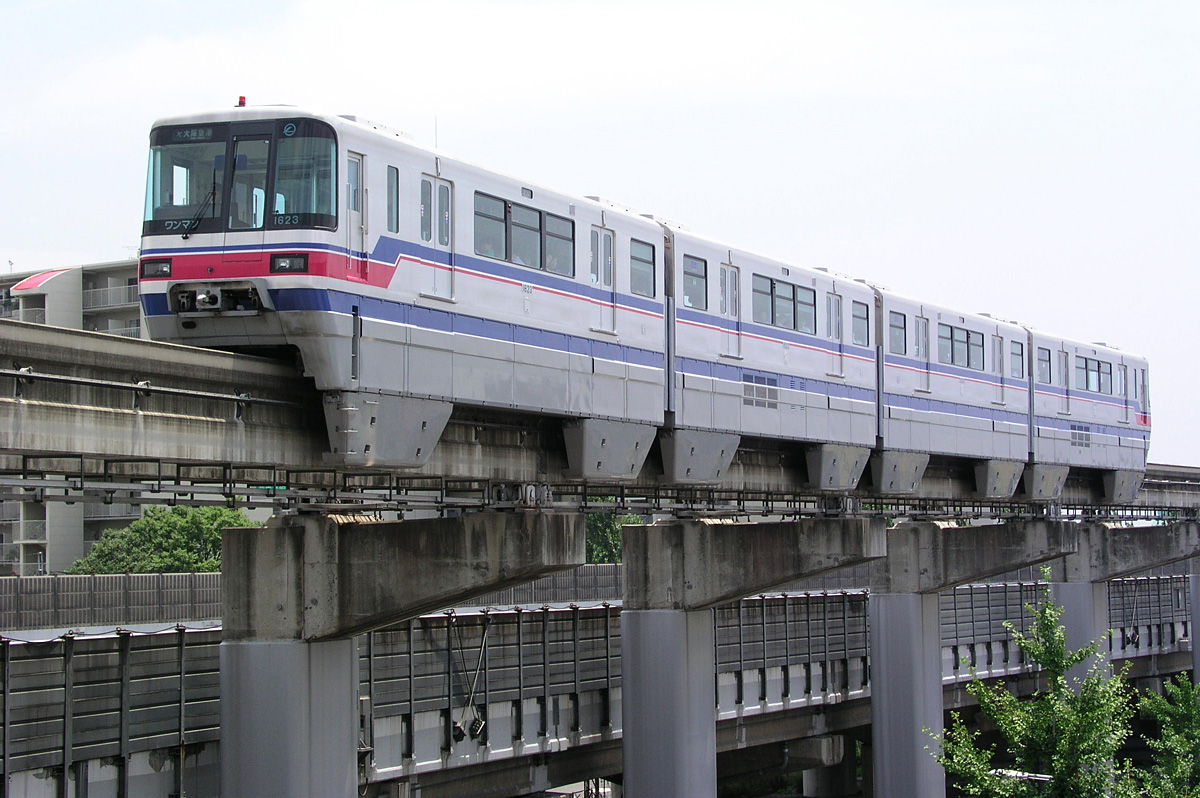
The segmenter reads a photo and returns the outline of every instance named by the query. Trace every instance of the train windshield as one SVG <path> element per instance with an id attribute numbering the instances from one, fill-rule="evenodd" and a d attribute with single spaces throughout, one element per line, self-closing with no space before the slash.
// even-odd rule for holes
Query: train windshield
<path id="1" fill-rule="evenodd" d="M 336 139 L 332 128 L 314 120 L 301 119 L 161 127 L 152 131 L 143 231 L 144 235 L 174 233 L 185 234 L 255 229 L 336 229 L 337 221 Z"/>

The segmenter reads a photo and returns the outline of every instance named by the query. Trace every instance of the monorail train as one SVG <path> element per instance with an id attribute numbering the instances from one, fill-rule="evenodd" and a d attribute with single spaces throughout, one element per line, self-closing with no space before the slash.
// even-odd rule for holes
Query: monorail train
<path id="1" fill-rule="evenodd" d="M 720 484 L 743 438 L 776 439 L 802 447 L 810 486 L 835 493 L 861 489 L 900 496 L 915 492 L 931 456 L 965 460 L 974 465 L 980 497 L 1057 499 L 1071 468 L 1101 473 L 1108 501 L 1131 501 L 1144 474 L 1151 425 L 1146 361 L 1107 346 L 1059 338 L 999 319 L 942 308 L 836 274 L 765 258 L 599 199 L 564 194 L 442 155 L 371 122 L 289 108 L 240 106 L 231 110 L 165 119 L 153 126 L 140 265 L 141 300 L 150 336 L 158 340 L 245 351 L 292 347 L 324 396 L 332 462 L 346 467 L 415 468 L 427 463 L 456 404 L 561 417 L 571 479 L 619 482 L 638 478 L 653 443 L 659 443 L 663 484 Z"/>

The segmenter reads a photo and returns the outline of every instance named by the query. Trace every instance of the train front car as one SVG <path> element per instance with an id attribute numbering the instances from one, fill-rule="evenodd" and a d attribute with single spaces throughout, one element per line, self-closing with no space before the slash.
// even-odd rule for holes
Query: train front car
<path id="1" fill-rule="evenodd" d="M 539 187 L 430 151 L 370 122 L 277 108 L 237 108 L 230 111 L 161 121 L 153 128 L 141 267 L 141 296 L 150 336 L 158 340 L 255 353 L 286 346 L 323 393 L 331 465 L 413 469 L 427 464 L 456 405 L 561 418 L 570 478 L 623 482 L 637 477 L 664 413 L 664 291 L 662 232 L 656 223 L 626 211 Z"/>
<path id="2" fill-rule="evenodd" d="M 344 243 L 337 240 L 337 139 L 331 123 L 299 115 L 282 120 L 277 113 L 239 109 L 235 113 L 211 114 L 161 121 L 152 130 L 140 268 L 141 299 L 149 334 L 154 339 L 216 348 L 254 351 L 287 345 L 288 335 L 277 306 L 296 293 L 314 289 L 317 276 L 343 271 L 348 260 Z"/>

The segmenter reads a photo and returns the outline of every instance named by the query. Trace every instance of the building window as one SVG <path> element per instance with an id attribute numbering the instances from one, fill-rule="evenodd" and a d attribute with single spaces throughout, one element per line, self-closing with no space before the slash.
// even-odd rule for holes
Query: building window
<path id="1" fill-rule="evenodd" d="M 701 310 L 707 310 L 707 265 L 705 260 L 684 254 L 683 260 L 682 299 L 685 307 Z"/>
<path id="2" fill-rule="evenodd" d="M 938 357 L 939 363 L 965 367 L 980 371 L 984 370 L 984 337 L 982 333 L 955 326 L 939 323 L 938 328 L 939 348 Z"/>
<path id="3" fill-rule="evenodd" d="M 388 166 L 387 171 L 387 227 L 389 232 L 395 233 L 399 232 L 399 172 L 396 167 Z"/>
<path id="4" fill-rule="evenodd" d="M 654 262 L 655 254 L 654 247 L 650 244 L 631 238 L 630 253 L 630 289 L 632 293 L 648 297 L 655 297 L 655 267 Z"/>
<path id="5" fill-rule="evenodd" d="M 854 301 L 852 304 L 852 341 L 855 345 L 864 346 L 869 346 L 870 342 L 869 329 L 869 306 L 865 303 Z"/>
<path id="6" fill-rule="evenodd" d="M 574 277 L 574 223 L 570 220 L 523 205 L 476 192 L 475 197 L 475 235 L 474 246 L 476 254 L 570 277 Z"/>
<path id="7" fill-rule="evenodd" d="M 889 352 L 893 354 L 907 355 L 906 315 L 892 310 L 889 314 Z"/>
<path id="8" fill-rule="evenodd" d="M 1021 379 L 1025 379 L 1025 368 L 1024 343 L 1017 341 L 1010 341 L 1010 376 L 1014 378 Z"/>
<path id="9" fill-rule="evenodd" d="M 1112 395 L 1112 364 L 1092 358 L 1076 356 L 1076 389 Z"/>
<path id="10" fill-rule="evenodd" d="M 756 322 L 814 334 L 816 323 L 815 300 L 815 291 L 788 283 L 759 275 L 753 275 L 753 317 Z"/>

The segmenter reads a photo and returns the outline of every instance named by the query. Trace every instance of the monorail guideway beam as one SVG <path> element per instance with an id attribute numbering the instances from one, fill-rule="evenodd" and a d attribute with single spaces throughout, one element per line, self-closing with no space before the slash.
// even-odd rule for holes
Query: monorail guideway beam
<path id="1" fill-rule="evenodd" d="M 624 791 L 629 798 L 702 798 L 716 796 L 716 712 L 713 701 L 714 641 L 712 607 L 831 570 L 884 556 L 884 520 L 849 517 L 845 519 L 806 519 L 776 523 L 730 524 L 700 520 L 682 520 L 643 526 L 626 526 L 623 531 L 624 602 L 622 616 L 622 679 Z"/>
<path id="2" fill-rule="evenodd" d="M 354 636 L 584 563 L 585 527 L 581 513 L 469 513 L 456 518 L 391 522 L 358 522 L 352 517 L 308 515 L 277 516 L 263 528 L 226 530 L 223 534 L 223 637 L 221 645 L 222 737 L 222 794 L 230 798 L 283 794 L 300 798 L 352 798 L 358 791 L 359 722 L 357 717 L 358 663 Z"/>

